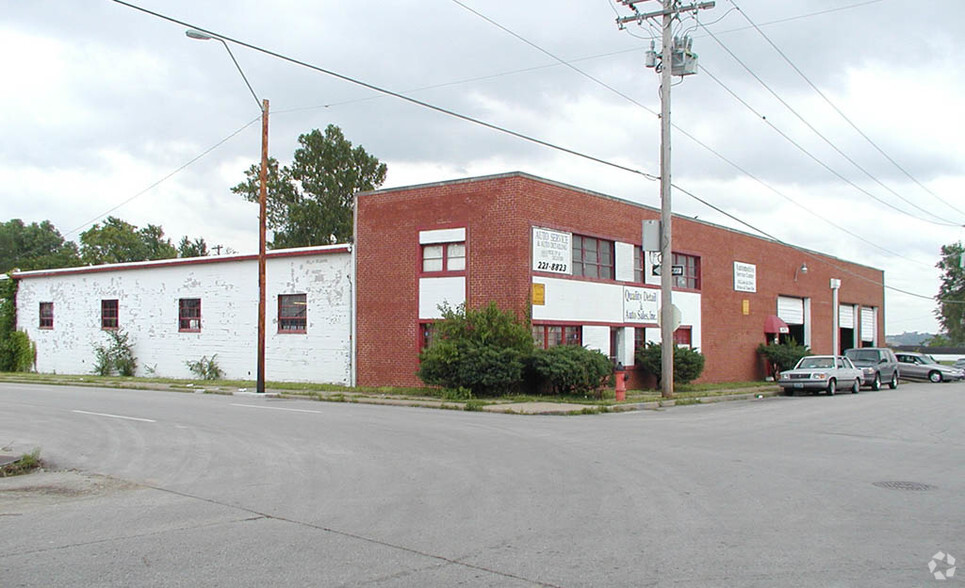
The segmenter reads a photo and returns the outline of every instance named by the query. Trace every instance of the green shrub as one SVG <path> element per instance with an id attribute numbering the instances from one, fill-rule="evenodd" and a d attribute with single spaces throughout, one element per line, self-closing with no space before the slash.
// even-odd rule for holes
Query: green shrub
<path id="1" fill-rule="evenodd" d="M 217 363 L 216 358 L 218 354 L 214 354 L 209 360 L 206 355 L 197 361 L 187 361 L 185 362 L 190 371 L 202 380 L 219 380 L 223 378 L 223 371 Z"/>
<path id="2" fill-rule="evenodd" d="M 787 343 L 774 344 L 767 345 L 762 343 L 757 349 L 758 354 L 762 355 L 770 365 L 773 374 L 793 368 L 801 358 L 811 354 L 810 349 L 806 346 L 798 344 L 796 340 L 792 339 Z"/>
<path id="3" fill-rule="evenodd" d="M 544 350 L 539 348 L 532 356 L 531 367 L 536 377 L 556 394 L 576 395 L 594 393 L 602 397 L 602 390 L 612 374 L 612 363 L 602 352 L 575 345 L 558 345 Z"/>
<path id="4" fill-rule="evenodd" d="M 109 346 L 94 346 L 95 358 L 93 373 L 103 376 L 118 375 L 131 378 L 136 372 L 137 362 L 133 352 L 133 343 L 129 343 L 129 335 L 119 330 L 105 331 L 110 339 Z"/>
<path id="5" fill-rule="evenodd" d="M 37 350 L 35 343 L 30 340 L 26 332 L 22 331 L 11 331 L 0 344 L 0 371 L 11 372 L 25 372 L 32 371 L 36 363 Z"/>
<path id="6" fill-rule="evenodd" d="M 705 358 L 702 354 L 695 350 L 683 347 L 678 347 L 675 343 L 673 353 L 674 383 L 686 384 L 700 377 L 705 365 Z M 639 347 L 636 352 L 636 361 L 645 371 L 654 375 L 660 382 L 662 371 L 662 349 L 660 343 L 649 343 L 645 346 Z"/>
<path id="7" fill-rule="evenodd" d="M 418 375 L 426 384 L 451 389 L 466 389 L 475 397 L 500 395 L 516 391 L 522 381 L 525 360 L 532 352 L 534 346 L 530 330 L 511 313 L 499 310 L 494 303 L 480 309 L 467 310 L 463 304 L 455 309 L 446 306 L 442 307 L 443 320 L 435 323 L 432 343 L 421 354 Z"/>

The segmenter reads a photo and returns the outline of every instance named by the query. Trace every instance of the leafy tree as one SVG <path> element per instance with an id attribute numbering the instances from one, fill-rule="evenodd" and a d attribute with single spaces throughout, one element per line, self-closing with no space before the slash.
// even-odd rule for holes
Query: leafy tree
<path id="1" fill-rule="evenodd" d="M 427 384 L 453 389 L 466 388 L 475 396 L 503 394 L 515 390 L 522 381 L 526 359 L 533 353 L 534 345 L 530 330 L 510 312 L 501 311 L 494 303 L 480 309 L 467 310 L 463 304 L 455 309 L 446 306 L 442 308 L 443 320 L 436 323 L 432 344 L 421 353 L 418 375 Z"/>
<path id="2" fill-rule="evenodd" d="M 81 249 L 81 258 L 85 264 L 93 265 L 175 258 L 178 252 L 169 239 L 164 239 L 164 230 L 159 226 L 150 224 L 142 229 L 110 215 L 102 225 L 96 224 L 80 235 Z"/>
<path id="3" fill-rule="evenodd" d="M 269 245 L 272 249 L 349 242 L 353 239 L 352 209 L 354 193 L 375 189 L 385 181 L 386 165 L 367 153 L 361 146 L 355 147 L 347 140 L 339 127 L 329 124 L 323 133 L 317 129 L 298 137 L 300 147 L 296 149 L 292 165 L 279 167 L 278 160 L 270 159 L 268 163 L 266 207 L 266 224 L 273 232 L 273 238 Z M 230 190 L 252 202 L 259 202 L 259 163 L 245 171 L 246 180 Z"/>
<path id="4" fill-rule="evenodd" d="M 179 243 L 177 250 L 178 250 L 178 257 L 184 258 L 191 257 L 200 257 L 207 256 L 209 253 L 205 240 L 202 238 L 198 238 L 190 241 L 187 236 L 184 236 Z"/>
<path id="5" fill-rule="evenodd" d="M 962 266 L 963 247 L 961 242 L 942 246 L 941 251 L 941 259 L 936 265 L 942 272 L 941 284 L 937 298 L 938 306 L 935 313 L 942 327 L 942 333 L 951 345 L 959 345 L 965 343 L 965 270 Z"/>
<path id="6" fill-rule="evenodd" d="M 0 281 L 0 371 L 9 372 L 17 372 L 30 371 L 36 363 L 36 344 L 31 342 L 26 332 L 16 330 L 16 295 L 19 283 L 9 278 Z"/>
<path id="7" fill-rule="evenodd" d="M 673 353 L 674 383 L 686 384 L 698 378 L 702 373 L 705 362 L 704 356 L 697 351 L 684 347 L 678 347 L 675 343 Z M 639 347 L 636 352 L 636 361 L 646 371 L 656 376 L 659 382 L 662 372 L 662 352 L 660 343 L 649 343 L 645 346 Z"/>
<path id="8" fill-rule="evenodd" d="M 46 220 L 39 224 L 35 222 L 26 226 L 21 219 L 13 219 L 0 225 L 0 272 L 7 272 L 15 268 L 23 270 L 45 269 L 61 267 L 71 267 L 81 265 L 81 261 L 76 244 L 66 241 L 50 221 Z"/>

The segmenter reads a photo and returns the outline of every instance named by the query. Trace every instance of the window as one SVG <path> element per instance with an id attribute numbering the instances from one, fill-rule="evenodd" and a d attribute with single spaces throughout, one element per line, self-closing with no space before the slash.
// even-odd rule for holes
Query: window
<path id="1" fill-rule="evenodd" d="M 428 348 L 432 343 L 435 333 L 435 323 L 420 323 L 420 335 L 419 348 L 420 352 Z"/>
<path id="2" fill-rule="evenodd" d="M 39 302 L 39 329 L 53 329 L 54 325 L 54 306 L 53 302 Z"/>
<path id="3" fill-rule="evenodd" d="M 634 328 L 634 354 L 636 354 L 636 350 L 642 347 L 646 347 L 646 338 L 645 334 L 646 328 Z"/>
<path id="4" fill-rule="evenodd" d="M 592 278 L 613 279 L 614 273 L 614 242 L 588 237 L 573 235 L 573 275 Z"/>
<path id="5" fill-rule="evenodd" d="M 423 245 L 422 252 L 422 271 L 425 273 L 444 272 L 461 272 L 465 270 L 466 266 L 466 251 L 465 242 L 460 242 L 456 243 L 434 244 Z"/>
<path id="6" fill-rule="evenodd" d="M 700 258 L 695 256 L 683 254 L 673 253 L 673 265 L 678 266 L 683 266 L 683 275 L 674 276 L 674 287 L 692 289 L 696 290 L 700 289 Z"/>
<path id="7" fill-rule="evenodd" d="M 284 333 L 303 333 L 307 332 L 307 294 L 291 294 L 289 295 L 279 295 L 279 332 Z"/>
<path id="8" fill-rule="evenodd" d="M 692 327 L 686 326 L 688 327 L 680 327 L 674 331 L 674 341 L 677 346 L 690 348 L 692 344 Z"/>
<path id="9" fill-rule="evenodd" d="M 638 246 L 634 246 L 634 282 L 639 283 L 644 283 L 643 256 L 642 248 Z"/>
<path id="10" fill-rule="evenodd" d="M 197 298 L 193 298 L 185 299 L 183 298 L 179 300 L 179 332 L 200 332 L 201 328 L 201 299 Z"/>
<path id="11" fill-rule="evenodd" d="M 111 300 L 101 300 L 101 315 L 102 329 L 109 330 L 119 329 L 118 308 L 118 299 L 113 299 Z"/>
<path id="12" fill-rule="evenodd" d="M 582 345 L 582 326 L 543 325 L 533 325 L 532 332 L 535 344 L 540 348 L 547 348 L 559 345 Z"/>

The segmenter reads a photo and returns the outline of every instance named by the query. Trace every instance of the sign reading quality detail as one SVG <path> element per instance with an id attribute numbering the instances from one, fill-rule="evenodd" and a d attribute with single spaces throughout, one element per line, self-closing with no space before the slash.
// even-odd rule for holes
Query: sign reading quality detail
<path id="1" fill-rule="evenodd" d="M 630 323 L 656 323 L 659 309 L 659 290 L 630 287 L 624 287 L 624 299 L 623 303 L 624 311 L 624 321 Z"/>
<path id="2" fill-rule="evenodd" d="M 740 292 L 745 292 L 756 293 L 756 265 L 734 261 L 734 290 Z"/>
<path id="3" fill-rule="evenodd" d="M 532 269 L 536 271 L 571 275 L 572 251 L 572 239 L 570 233 L 555 231 L 541 228 L 533 227 L 532 238 L 533 264 Z"/>

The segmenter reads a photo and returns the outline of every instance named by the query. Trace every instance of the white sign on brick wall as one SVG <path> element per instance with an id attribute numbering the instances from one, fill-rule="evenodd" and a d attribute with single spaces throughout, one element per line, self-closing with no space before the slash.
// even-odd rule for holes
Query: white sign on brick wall
<path id="1" fill-rule="evenodd" d="M 756 265 L 734 261 L 734 290 L 740 292 L 748 292 L 752 293 L 756 292 Z"/>
<path id="2" fill-rule="evenodd" d="M 532 235 L 533 262 L 532 269 L 535 271 L 571 275 L 572 255 L 572 237 L 570 233 L 541 228 L 533 226 Z"/>

